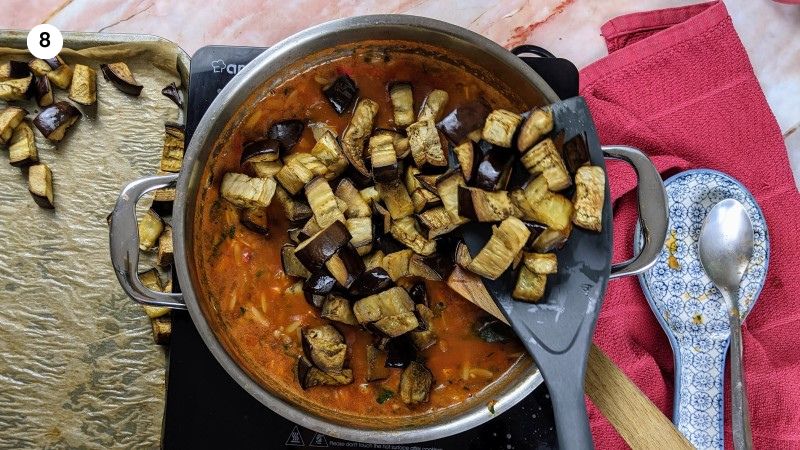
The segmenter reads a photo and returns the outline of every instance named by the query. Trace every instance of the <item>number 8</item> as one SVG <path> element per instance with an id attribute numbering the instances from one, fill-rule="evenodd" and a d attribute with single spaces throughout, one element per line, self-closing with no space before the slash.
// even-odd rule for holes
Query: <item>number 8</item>
<path id="1" fill-rule="evenodd" d="M 40 32 L 40 46 L 45 48 L 50 46 L 50 33 L 46 32 L 42 32 L 41 34 Z"/>

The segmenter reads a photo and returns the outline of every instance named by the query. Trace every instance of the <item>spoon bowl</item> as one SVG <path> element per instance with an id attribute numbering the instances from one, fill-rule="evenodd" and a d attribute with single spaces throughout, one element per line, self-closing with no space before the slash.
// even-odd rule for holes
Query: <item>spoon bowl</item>
<path id="1" fill-rule="evenodd" d="M 732 297 L 734 293 L 738 293 L 741 281 L 752 257 L 754 248 L 754 235 L 752 223 L 742 203 L 734 199 L 725 199 L 715 205 L 704 220 L 699 239 L 699 255 L 704 270 L 711 280 L 720 291 L 727 291 L 726 300 L 733 300 L 727 305 L 738 312 L 738 302 Z"/>

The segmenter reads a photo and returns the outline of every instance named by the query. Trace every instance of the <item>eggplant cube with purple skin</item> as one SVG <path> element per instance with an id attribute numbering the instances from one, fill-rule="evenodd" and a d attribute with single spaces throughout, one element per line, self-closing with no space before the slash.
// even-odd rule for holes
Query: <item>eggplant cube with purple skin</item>
<path id="1" fill-rule="evenodd" d="M 432 119 L 424 119 L 411 124 L 407 129 L 409 144 L 412 156 L 417 167 L 422 170 L 439 168 L 443 169 L 448 166 L 447 156 L 437 129 Z"/>
<path id="2" fill-rule="evenodd" d="M 414 313 L 414 303 L 403 287 L 394 287 L 375 295 L 369 296 L 357 301 L 352 307 L 356 318 L 361 324 L 372 324 L 379 330 L 390 337 L 395 337 L 418 328 L 419 323 Z"/>
<path id="3" fill-rule="evenodd" d="M 492 144 L 503 147 L 508 148 L 512 147 L 512 141 L 517 128 L 523 119 L 520 115 L 510 111 L 502 109 L 498 109 L 491 112 L 485 121 L 482 133 L 482 139 Z"/>
<path id="4" fill-rule="evenodd" d="M 222 197 L 237 207 L 246 208 L 266 208 L 271 202 L 276 190 L 276 183 L 273 179 L 253 178 L 243 174 L 229 172 L 224 175 L 222 180 L 221 191 Z"/>

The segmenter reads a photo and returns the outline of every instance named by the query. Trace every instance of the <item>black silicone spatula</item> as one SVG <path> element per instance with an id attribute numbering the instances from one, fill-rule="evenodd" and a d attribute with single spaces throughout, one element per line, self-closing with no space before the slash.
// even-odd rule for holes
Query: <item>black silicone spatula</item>
<path id="1" fill-rule="evenodd" d="M 509 270 L 496 280 L 483 280 L 485 287 L 498 304 L 523 343 L 534 358 L 544 378 L 552 398 L 560 447 L 566 449 L 585 449 L 593 447 L 584 400 L 584 376 L 591 339 L 611 268 L 612 234 L 610 201 L 606 200 L 603 213 L 603 231 L 596 233 L 575 227 L 566 245 L 557 252 L 559 272 L 549 277 L 545 297 L 537 304 L 515 301 L 510 297 L 516 281 L 513 271 Z M 577 137 L 588 149 L 592 165 L 606 168 L 594 126 L 583 99 L 574 97 L 552 105 L 556 135 L 563 130 L 565 142 Z M 470 223 L 463 227 L 464 240 L 472 255 L 476 255 L 491 236 L 491 228 L 488 224 Z M 610 196 L 606 185 L 606 199 Z M 515 168 L 515 173 L 526 173 Z"/>

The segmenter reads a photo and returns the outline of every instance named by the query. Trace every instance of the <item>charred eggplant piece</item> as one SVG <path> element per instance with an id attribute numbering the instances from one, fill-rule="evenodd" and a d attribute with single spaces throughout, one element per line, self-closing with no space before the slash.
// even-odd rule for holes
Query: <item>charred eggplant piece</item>
<path id="1" fill-rule="evenodd" d="M 161 94 L 173 101 L 179 108 L 183 109 L 183 101 L 181 92 L 176 85 L 175 82 L 171 82 L 171 83 L 163 88 Z"/>
<path id="2" fill-rule="evenodd" d="M 267 210 L 266 208 L 244 208 L 240 213 L 240 222 L 248 229 L 258 234 L 268 236 L 270 231 Z"/>
<path id="3" fill-rule="evenodd" d="M 4 81 L 10 79 L 14 79 L 25 78 L 31 75 L 31 72 L 28 64 L 22 61 L 10 60 L 0 66 L 0 81 Z"/>
<path id="4" fill-rule="evenodd" d="M 339 208 L 336 198 L 327 180 L 317 177 L 305 186 L 305 193 L 311 209 L 318 224 L 322 228 L 326 228 L 335 222 L 345 223 L 345 216 Z"/>
<path id="5" fill-rule="evenodd" d="M 413 360 L 406 369 L 405 368 L 401 376 L 400 385 L 400 398 L 406 404 L 410 405 L 428 402 L 433 381 L 433 376 L 430 370 L 422 364 Z"/>
<path id="6" fill-rule="evenodd" d="M 569 199 L 559 194 L 551 192 L 547 187 L 547 181 L 541 176 L 529 182 L 520 195 L 518 190 L 512 194 L 512 201 L 524 219 L 541 223 L 557 230 L 564 229 L 569 226 L 573 213 L 573 206 Z"/>
<path id="7" fill-rule="evenodd" d="M 291 222 L 295 223 L 312 218 L 313 213 L 309 205 L 304 202 L 295 199 L 290 196 L 282 186 L 276 186 L 276 197 L 281 202 L 287 217 Z"/>
<path id="8" fill-rule="evenodd" d="M 383 258 L 382 265 L 392 280 L 396 281 L 401 278 L 409 276 L 410 274 L 409 268 L 411 259 L 414 253 L 411 249 L 405 249 L 386 254 Z"/>
<path id="9" fill-rule="evenodd" d="M 295 119 L 290 119 L 273 123 L 267 131 L 267 138 L 277 140 L 280 144 L 283 151 L 288 152 L 300 141 L 305 125 L 303 121 Z"/>
<path id="10" fill-rule="evenodd" d="M 449 99 L 449 95 L 445 90 L 435 89 L 429 93 L 424 100 L 417 118 L 417 122 L 430 120 L 436 122 L 440 118 Z"/>
<path id="11" fill-rule="evenodd" d="M 335 80 L 331 85 L 323 89 L 323 94 L 336 112 L 339 115 L 350 109 L 358 95 L 358 88 L 355 82 L 347 75 L 342 75 Z"/>
<path id="12" fill-rule="evenodd" d="M 348 244 L 352 237 L 343 222 L 337 221 L 330 225 L 299 244 L 294 253 L 304 266 L 313 273 L 320 271 L 324 266 L 327 261 L 343 247 Z"/>
<path id="13" fill-rule="evenodd" d="M 241 166 L 247 163 L 257 163 L 274 161 L 278 160 L 280 151 L 280 144 L 277 140 L 271 139 L 260 139 L 255 141 L 249 142 L 244 145 L 240 162 Z"/>
<path id="14" fill-rule="evenodd" d="M 447 137 L 454 145 L 458 145 L 462 144 L 471 132 L 478 131 L 479 134 L 488 115 L 492 110 L 485 100 L 481 99 L 469 102 L 454 109 L 437 124 L 437 128 L 444 133 Z"/>
<path id="15" fill-rule="evenodd" d="M 459 201 L 458 197 L 459 187 L 465 185 L 464 179 L 459 170 L 454 170 L 438 179 L 435 188 L 437 193 L 441 199 L 443 206 L 451 216 L 452 223 L 456 226 L 465 223 L 467 220 L 459 215 Z"/>
<path id="16" fill-rule="evenodd" d="M 365 270 L 364 262 L 353 245 L 348 243 L 341 248 L 325 262 L 325 267 L 338 283 L 346 289 L 350 288 L 355 281 Z"/>
<path id="17" fill-rule="evenodd" d="M 290 193 L 294 195 L 301 191 L 307 183 L 311 181 L 314 177 L 314 173 L 302 164 L 301 160 L 295 158 L 291 159 L 288 159 L 282 168 L 275 175 L 276 180 Z"/>
<path id="18" fill-rule="evenodd" d="M 44 164 L 39 164 L 30 166 L 28 176 L 28 185 L 29 191 L 37 205 L 45 209 L 54 209 L 54 195 L 52 177 L 52 173 L 49 167 Z"/>
<path id="19" fill-rule="evenodd" d="M 507 191 L 499 191 L 491 192 L 480 189 L 463 186 L 459 186 L 459 207 L 458 211 L 459 215 L 478 222 L 498 222 L 510 216 L 514 213 L 514 208 Z"/>
<path id="20" fill-rule="evenodd" d="M 530 232 L 522 221 L 512 216 L 502 221 L 499 226 L 494 227 L 491 237 L 487 243 L 472 260 L 467 268 L 474 273 L 494 281 L 507 269 L 511 266 L 515 257 L 522 249 L 529 239 Z"/>
<path id="21" fill-rule="evenodd" d="M 406 291 L 400 287 L 394 287 L 381 293 L 369 296 L 357 301 L 353 306 L 353 311 L 360 324 L 372 324 L 379 330 L 390 337 L 395 337 L 417 328 L 419 324 L 413 312 L 414 304 Z"/>
<path id="22" fill-rule="evenodd" d="M 371 382 L 385 379 L 390 376 L 390 371 L 386 369 L 387 354 L 371 344 L 366 347 L 366 360 L 367 364 L 366 375 L 366 381 Z"/>
<path id="23" fill-rule="evenodd" d="M 33 83 L 36 101 L 39 106 L 44 107 L 52 105 L 54 101 L 54 96 L 51 88 L 49 79 L 45 76 L 38 76 L 34 78 Z"/>
<path id="24" fill-rule="evenodd" d="M 555 251 L 563 247 L 566 243 L 572 231 L 572 223 L 570 223 L 566 228 L 559 230 L 548 228 L 545 230 L 532 242 L 531 247 L 534 251 L 542 253 L 547 253 Z"/>
<path id="25" fill-rule="evenodd" d="M 420 188 L 411 193 L 411 198 L 415 213 L 420 213 L 432 208 L 442 205 L 441 199 L 437 195 L 426 189 Z"/>
<path id="26" fill-rule="evenodd" d="M 238 207 L 245 208 L 266 208 L 271 202 L 276 190 L 276 184 L 273 179 L 253 178 L 243 174 L 229 172 L 224 175 L 220 189 L 222 197 Z"/>
<path id="27" fill-rule="evenodd" d="M 303 278 L 307 278 L 311 276 L 311 274 L 299 260 L 295 255 L 295 246 L 286 243 L 281 249 L 281 259 L 283 272 L 288 276 Z"/>
<path id="28" fill-rule="evenodd" d="M 16 79 L 11 79 L 4 81 L 0 81 L 0 100 L 9 101 L 15 101 L 24 100 L 26 97 L 32 82 L 32 77 L 28 75 L 28 77 Z"/>
<path id="29" fill-rule="evenodd" d="M 19 126 L 23 121 L 27 113 L 23 108 L 12 106 L 10 106 L 0 111 L 0 143 L 6 143 L 11 139 L 15 128 Z"/>
<path id="30" fill-rule="evenodd" d="M 356 249 L 359 255 L 364 255 L 370 252 L 372 248 L 373 236 L 372 217 L 354 217 L 346 220 L 346 225 L 352 237 L 350 242 Z"/>
<path id="31" fill-rule="evenodd" d="M 404 127 L 409 125 L 415 121 L 414 117 L 413 98 L 413 90 L 411 84 L 406 82 L 393 82 L 388 88 L 393 108 L 393 116 L 394 124 L 399 127 Z"/>
<path id="32" fill-rule="evenodd" d="M 348 161 L 345 157 L 344 153 L 335 136 L 330 131 L 326 131 L 317 141 L 310 153 L 322 163 L 327 169 L 327 173 L 325 177 L 330 180 L 339 176 L 347 169 Z"/>
<path id="33" fill-rule="evenodd" d="M 323 325 L 315 327 L 307 328 L 302 330 L 302 345 L 307 357 L 320 369 L 326 372 L 339 372 L 343 369 L 347 353 L 347 346 L 344 342 L 343 336 L 332 325 Z"/>
<path id="34" fill-rule="evenodd" d="M 436 250 L 436 242 L 425 237 L 422 233 L 416 220 L 412 217 L 407 216 L 393 221 L 390 228 L 391 235 L 400 242 L 420 255 L 432 255 Z"/>
<path id="35" fill-rule="evenodd" d="M 482 133 L 482 139 L 490 143 L 501 147 L 510 148 L 512 144 L 513 137 L 522 119 L 520 115 L 504 109 L 498 109 L 493 111 L 487 116 Z"/>
<path id="36" fill-rule="evenodd" d="M 152 248 L 158 240 L 164 229 L 164 223 L 160 216 L 151 209 L 149 209 L 138 223 L 139 245 L 139 249 L 142 251 L 146 251 Z"/>
<path id="37" fill-rule="evenodd" d="M 360 298 L 378 294 L 395 286 L 394 282 L 388 273 L 381 267 L 376 267 L 365 271 L 360 275 L 349 291 L 352 296 L 356 298 Z"/>
<path id="38" fill-rule="evenodd" d="M 31 127 L 27 122 L 23 121 L 17 125 L 12 134 L 9 144 L 9 162 L 12 166 L 19 167 L 26 167 L 36 163 L 39 161 L 37 149 L 35 141 L 35 135 Z"/>
<path id="39" fill-rule="evenodd" d="M 412 331 L 410 334 L 410 338 L 418 350 L 422 351 L 434 345 L 438 340 L 438 336 L 433 329 L 432 323 L 434 316 L 433 312 L 424 304 L 416 304 L 416 313 L 422 330 L 416 331 Z"/>
<path id="40" fill-rule="evenodd" d="M 377 183 L 376 186 L 381 198 L 390 214 L 392 219 L 397 220 L 407 217 L 414 213 L 414 206 L 410 196 L 403 183 L 397 182 L 391 183 Z"/>
<path id="41" fill-rule="evenodd" d="M 388 129 L 376 129 L 372 135 L 372 137 L 390 137 L 398 160 L 402 160 L 410 154 L 410 149 L 408 137 L 404 134 L 394 130 Z"/>
<path id="42" fill-rule="evenodd" d="M 72 79 L 69 89 L 69 98 L 74 102 L 83 105 L 92 105 L 97 103 L 97 71 L 88 66 L 81 64 L 75 64 L 75 68 L 73 72 Z"/>
<path id="43" fill-rule="evenodd" d="M 605 197 L 605 174 L 602 168 L 595 166 L 583 166 L 578 169 L 575 176 L 575 180 L 576 188 L 573 201 L 574 205 L 574 212 L 572 218 L 572 222 L 578 226 L 590 230 L 599 232 L 602 228 L 602 213 Z"/>
<path id="44" fill-rule="evenodd" d="M 73 78 L 73 69 L 63 61 L 60 57 L 57 56 L 43 61 L 49 65 L 51 70 L 46 72 L 46 76 L 50 79 L 51 83 L 61 89 L 65 89 L 69 88 Z M 37 73 L 37 75 L 42 75 L 41 73 Z M 35 70 L 31 66 L 31 70 Z"/>
<path id="45" fill-rule="evenodd" d="M 368 146 L 371 158 L 372 172 L 373 178 L 376 183 L 391 183 L 396 182 L 399 178 L 399 170 L 396 152 L 394 149 L 392 136 L 387 135 L 382 135 L 370 137 Z"/>
<path id="46" fill-rule="evenodd" d="M 173 242 L 173 232 L 172 227 L 167 225 L 161 234 L 158 239 L 157 261 L 157 265 L 161 267 L 167 267 L 173 264 L 174 257 Z"/>
<path id="47" fill-rule="evenodd" d="M 541 253 L 523 252 L 523 264 L 532 272 L 538 274 L 553 274 L 557 272 L 557 256 L 553 253 Z"/>
<path id="48" fill-rule="evenodd" d="M 417 350 L 408 335 L 403 335 L 390 339 L 386 339 L 381 343 L 383 350 L 386 354 L 386 358 L 384 363 L 384 367 L 389 368 L 404 368 L 417 358 Z"/>
<path id="49" fill-rule="evenodd" d="M 446 146 L 442 146 L 442 141 L 432 119 L 427 119 L 416 122 L 408 126 L 407 130 L 410 148 L 412 156 L 417 167 L 422 171 L 437 170 L 445 170 L 448 166 L 448 161 L 446 153 Z"/>
<path id="50" fill-rule="evenodd" d="M 184 155 L 185 137 L 185 131 L 183 126 L 175 123 L 167 123 L 165 126 L 165 134 L 164 143 L 160 165 L 161 171 L 176 173 L 180 171 Z"/>
<path id="51" fill-rule="evenodd" d="M 348 178 L 344 178 L 339 183 L 335 191 L 336 197 L 344 200 L 347 204 L 347 208 L 343 214 L 348 218 L 360 218 L 371 217 L 371 210 L 369 205 L 364 199 L 357 188 L 355 186 Z"/>
<path id="52" fill-rule="evenodd" d="M 364 177 L 369 177 L 370 173 L 365 164 L 363 156 L 365 142 L 370 135 L 374 124 L 374 120 L 379 108 L 377 103 L 369 99 L 362 99 L 357 104 L 350 123 L 342 136 L 342 146 L 345 156 L 353 167 Z"/>
<path id="53" fill-rule="evenodd" d="M 100 64 L 101 72 L 106 80 L 111 81 L 114 86 L 123 93 L 133 96 L 139 96 L 143 87 L 140 83 L 138 83 L 126 63 L 122 62 L 106 64 Z M 171 85 L 163 89 L 161 94 L 168 95 L 163 93 L 171 86 L 176 92 L 178 91 L 173 82 Z M 176 101 L 174 97 L 167 96 L 178 104 L 180 100 Z M 171 96 L 172 92 L 168 91 Z M 76 74 L 77 72 L 77 64 L 76 66 Z"/>
<path id="54" fill-rule="evenodd" d="M 517 140 L 517 147 L 520 152 L 524 152 L 540 140 L 544 136 L 552 131 L 553 127 L 553 116 L 551 108 L 548 106 L 533 109 L 521 127 Z"/>
<path id="55" fill-rule="evenodd" d="M 534 176 L 542 175 L 547 181 L 548 188 L 554 192 L 562 190 L 568 187 L 572 184 L 572 180 L 563 160 L 559 154 L 552 140 L 548 138 L 540 142 L 522 156 L 521 161 L 528 171 Z"/>
<path id="56" fill-rule="evenodd" d="M 453 221 L 451 214 L 443 207 L 436 207 L 425 211 L 417 215 L 418 220 L 421 228 L 425 233 L 427 239 L 433 239 L 451 232 L 457 228 L 462 223 Z"/>
<path id="57" fill-rule="evenodd" d="M 520 269 L 514 289 L 512 292 L 512 299 L 534 303 L 538 302 L 544 296 L 546 285 L 547 275 L 535 273 L 524 264 Z"/>
<path id="58" fill-rule="evenodd" d="M 335 321 L 349 325 L 357 326 L 358 322 L 354 315 L 349 301 L 343 297 L 331 294 L 324 301 L 320 315 L 328 320 Z"/>
<path id="59" fill-rule="evenodd" d="M 476 187 L 490 191 L 502 190 L 506 188 L 509 180 L 514 159 L 514 155 L 510 150 L 499 148 L 493 148 L 484 155 L 477 169 L 474 180 L 474 184 Z"/>
<path id="60" fill-rule="evenodd" d="M 456 157 L 460 169 L 465 181 L 468 182 L 476 176 L 481 158 L 478 151 L 472 141 L 467 140 L 452 149 Z"/>
<path id="61" fill-rule="evenodd" d="M 327 373 L 314 366 L 305 356 L 299 356 L 296 369 L 299 383 L 304 390 L 318 386 L 342 386 L 352 383 L 353 379 L 352 369 L 344 369 L 338 372 Z"/>
<path id="62" fill-rule="evenodd" d="M 324 271 L 319 271 L 321 272 L 313 273 L 303 282 L 302 287 L 306 300 L 312 305 L 318 308 L 322 307 L 326 298 L 333 290 L 336 285 L 336 280 L 331 275 Z"/>

